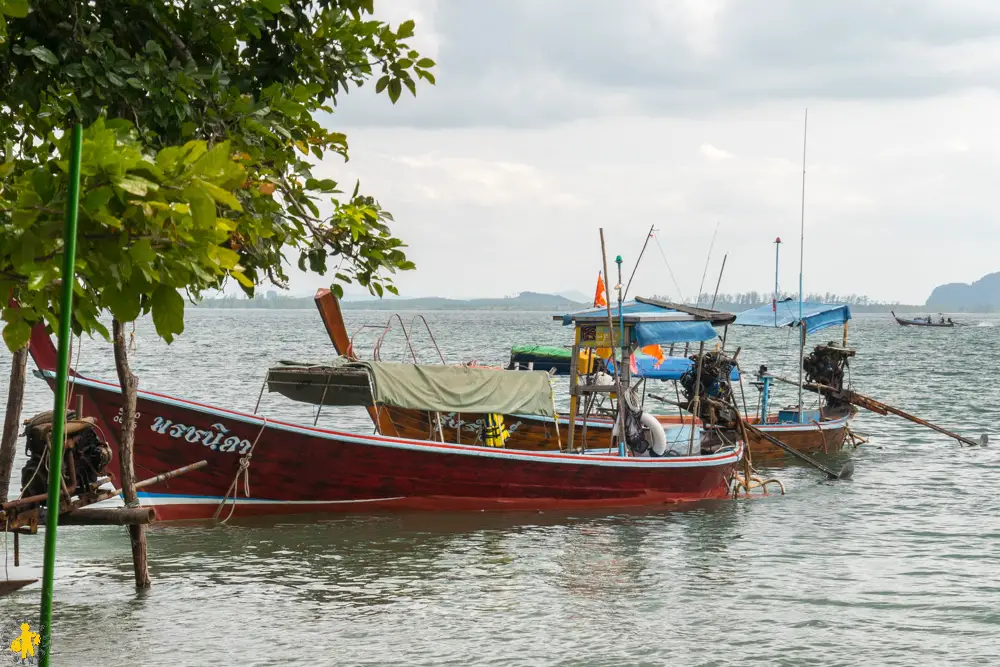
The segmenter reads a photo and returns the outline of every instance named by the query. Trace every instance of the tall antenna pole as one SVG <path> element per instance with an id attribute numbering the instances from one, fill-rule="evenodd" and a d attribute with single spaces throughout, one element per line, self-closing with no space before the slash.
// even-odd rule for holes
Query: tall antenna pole
<path id="1" fill-rule="evenodd" d="M 800 342 L 799 369 L 799 423 L 802 423 L 804 410 L 803 401 L 803 375 L 804 353 L 806 338 L 806 328 L 803 319 L 803 279 L 804 257 L 804 216 L 806 169 L 806 156 L 808 121 L 808 109 L 806 108 L 804 120 L 803 153 L 802 186 L 800 225 L 800 263 L 799 286 L 799 324 L 801 333 Z"/>
<path id="2" fill-rule="evenodd" d="M 638 257 L 634 266 L 633 270 L 622 294 L 623 299 L 627 296 L 629 288 L 644 254 L 650 238 L 652 238 L 655 231 L 654 225 L 651 226 Z"/>
<path id="3" fill-rule="evenodd" d="M 707 276 L 707 271 L 710 261 L 712 251 L 719 226 L 718 221 L 713 236 L 711 240 L 701 282 L 696 299 L 696 306 L 700 306 L 701 298 L 705 280 Z"/>
<path id="4" fill-rule="evenodd" d="M 772 303 L 772 308 L 774 315 L 775 327 L 777 327 L 777 314 L 776 305 L 779 295 L 778 291 L 779 289 L 779 255 L 781 240 L 778 236 L 775 241 L 776 251 L 775 278 L 775 282 Z"/>

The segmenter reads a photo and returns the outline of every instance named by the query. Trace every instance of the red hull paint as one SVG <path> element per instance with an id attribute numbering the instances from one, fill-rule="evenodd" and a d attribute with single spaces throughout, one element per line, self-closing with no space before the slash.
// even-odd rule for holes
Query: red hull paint
<path id="1" fill-rule="evenodd" d="M 727 497 L 732 472 L 743 451 L 739 450 L 716 455 L 657 459 L 545 452 L 527 452 L 346 433 L 286 423 L 140 390 L 138 394 L 135 463 L 138 477 L 145 478 L 206 458 L 208 466 L 145 489 L 140 494 L 144 503 L 155 507 L 159 520 L 211 518 L 234 480 L 241 456 L 253 447 L 250 468 L 250 499 L 245 498 L 242 480 L 235 516 L 405 509 L 426 510 L 515 510 L 638 506 Z M 118 385 L 78 377 L 74 392 L 85 397 L 85 412 L 96 419 L 116 454 L 111 470 L 117 470 L 117 416 L 122 404 Z M 48 336 L 37 332 L 32 339 L 31 353 L 51 384 L 55 354 Z"/>

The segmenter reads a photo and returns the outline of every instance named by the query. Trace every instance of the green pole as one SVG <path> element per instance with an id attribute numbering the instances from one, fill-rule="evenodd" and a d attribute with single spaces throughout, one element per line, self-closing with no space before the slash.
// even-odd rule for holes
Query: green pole
<path id="1" fill-rule="evenodd" d="M 59 509 L 67 392 L 67 382 L 71 335 L 72 299 L 75 276 L 74 266 L 75 260 L 81 155 L 82 149 L 82 125 L 77 123 L 72 130 L 69 170 L 69 183 L 65 219 L 61 306 L 58 331 L 58 353 L 52 437 L 50 443 L 48 491 L 46 506 L 46 522 L 40 628 L 40 660 L 42 667 L 50 666 L 55 556 Z"/>

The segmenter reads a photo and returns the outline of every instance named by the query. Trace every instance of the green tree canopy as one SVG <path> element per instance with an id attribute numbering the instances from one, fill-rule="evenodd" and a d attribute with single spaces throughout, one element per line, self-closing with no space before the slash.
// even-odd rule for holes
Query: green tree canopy
<path id="1" fill-rule="evenodd" d="M 357 188 L 345 197 L 334 180 L 313 178 L 314 163 L 331 155 L 348 158 L 346 135 L 326 129 L 320 121 L 349 89 L 377 77 L 376 88 L 396 103 L 404 87 L 415 94 L 417 78 L 433 83 L 432 62 L 407 46 L 415 25 L 409 20 L 394 28 L 373 17 L 373 0 L 0 0 L 0 145 L 3 151 L 0 173 L 0 262 L 0 287 L 13 288 L 15 296 L 44 289 L 56 274 L 40 265 L 54 261 L 61 248 L 52 224 L 59 219 L 60 162 L 54 159 L 63 130 L 78 121 L 89 127 L 90 166 L 83 204 L 86 223 L 104 226 L 92 234 L 108 234 L 118 221 L 127 253 L 160 253 L 177 242 L 184 225 L 212 237 L 199 261 L 169 270 L 179 291 L 186 276 L 193 292 L 219 285 L 227 276 L 235 276 L 248 294 L 263 281 L 286 284 L 283 262 L 287 250 L 302 269 L 324 274 L 334 263 L 337 283 L 356 281 L 376 294 L 394 290 L 389 273 L 414 268 L 388 227 L 391 216 Z M 139 271 L 116 277 L 118 293 L 94 273 L 100 265 L 123 267 L 111 241 L 85 238 L 77 257 L 89 267 L 91 286 L 111 289 L 102 305 L 126 321 L 136 313 L 136 301 L 124 297 L 141 293 L 158 278 Z M 122 160 L 94 154 L 97 143 L 112 141 Z M 150 225 L 174 225 L 184 222 L 167 236 L 150 230 Z M 179 330 L 177 323 L 157 329 L 168 337 Z M 8 343 L 20 340 L 24 328 L 19 323 Z M 156 321 L 157 304 L 140 299 L 142 310 L 151 307 Z M 218 173 L 194 173 L 209 162 Z M 3 318 L 22 322 L 7 309 Z M 136 131 L 131 136 L 121 121 L 127 121 Z M 101 117 L 116 121 L 98 127 Z M 94 308 L 79 317 L 97 317 Z"/>

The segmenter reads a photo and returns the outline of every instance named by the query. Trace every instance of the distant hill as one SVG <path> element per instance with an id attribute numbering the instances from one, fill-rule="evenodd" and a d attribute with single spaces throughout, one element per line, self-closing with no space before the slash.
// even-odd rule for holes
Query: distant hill
<path id="1" fill-rule="evenodd" d="M 577 302 L 562 296 L 532 292 L 524 292 L 514 297 L 461 300 L 432 297 L 407 299 L 402 298 L 363 300 L 347 300 L 340 302 L 344 310 L 417 310 L 421 311 L 444 310 L 548 311 L 554 312 L 580 310 L 589 306 L 585 303 Z M 315 309 L 313 297 L 286 297 L 272 293 L 252 300 L 232 297 L 201 300 L 199 307 L 222 309 Z"/>
<path id="2" fill-rule="evenodd" d="M 469 310 L 546 311 L 573 310 L 587 308 L 586 304 L 571 300 L 562 296 L 532 292 L 523 292 L 515 297 L 473 299 L 469 300 L 459 300 L 436 297 L 357 302 L 346 301 L 341 304 L 344 309 L 396 310 Z"/>
<path id="3" fill-rule="evenodd" d="M 987 312 L 1000 310 L 1000 272 L 989 274 L 970 284 L 962 283 L 954 283 L 942 285 L 935 288 L 927 299 L 926 306 L 941 311 L 952 311 Z"/>
<path id="4" fill-rule="evenodd" d="M 577 290 L 568 290 L 570 291 L 559 292 L 557 295 L 578 303 L 586 303 L 594 297 L 589 297 L 583 293 Z"/>

